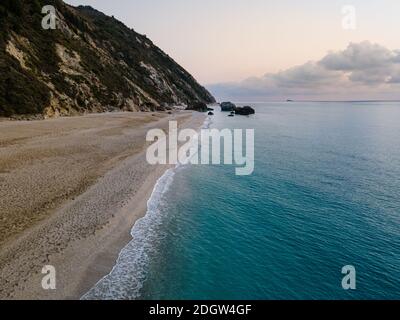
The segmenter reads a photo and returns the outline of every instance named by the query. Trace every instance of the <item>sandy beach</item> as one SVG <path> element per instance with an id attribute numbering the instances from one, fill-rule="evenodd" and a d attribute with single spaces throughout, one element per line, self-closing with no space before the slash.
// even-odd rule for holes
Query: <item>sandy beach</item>
<path id="1" fill-rule="evenodd" d="M 102 277 L 110 272 L 122 247 L 131 240 L 130 231 L 136 220 L 145 214 L 148 199 L 158 178 L 164 173 L 168 166 L 151 166 L 146 161 L 145 155 L 148 144 L 145 140 L 146 132 L 152 128 L 168 129 L 168 120 L 178 120 L 180 127 L 199 128 L 205 116 L 197 113 L 179 112 L 174 114 L 158 113 L 120 113 L 100 114 L 40 121 L 0 121 L 0 299 L 78 299 Z M 41 272 L 44 265 L 53 265 L 57 272 L 57 290 L 44 290 L 41 285 L 43 276 Z"/>

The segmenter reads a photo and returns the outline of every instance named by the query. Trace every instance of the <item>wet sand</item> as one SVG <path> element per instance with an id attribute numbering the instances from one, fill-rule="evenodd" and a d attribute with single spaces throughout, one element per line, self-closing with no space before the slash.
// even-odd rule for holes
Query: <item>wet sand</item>
<path id="1" fill-rule="evenodd" d="M 181 127 L 199 128 L 204 119 L 203 114 L 180 112 L 170 115 L 163 113 L 123 113 L 101 114 L 41 121 L 0 121 L 0 299 L 78 299 L 102 277 L 110 272 L 122 247 L 131 240 L 130 231 L 136 220 L 145 214 L 149 197 L 158 178 L 164 173 L 168 166 L 152 166 L 147 163 L 145 155 L 148 144 L 145 140 L 146 132 L 152 128 L 168 129 L 168 120 L 178 120 Z M 45 265 L 53 265 L 56 269 L 57 290 L 44 290 L 40 284 L 44 275 L 40 273 Z"/>

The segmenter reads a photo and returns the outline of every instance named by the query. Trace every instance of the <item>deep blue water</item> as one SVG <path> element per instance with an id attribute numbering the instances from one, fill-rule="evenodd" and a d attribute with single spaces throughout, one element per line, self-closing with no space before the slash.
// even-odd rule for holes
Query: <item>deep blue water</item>
<path id="1" fill-rule="evenodd" d="M 144 253 L 137 244 L 130 249 L 131 254 L 140 255 L 140 267 L 130 268 L 128 259 L 124 269 L 116 273 L 104 289 L 115 293 L 108 298 L 168 299 L 400 299 L 400 103 L 270 103 L 256 105 L 256 116 L 228 118 L 227 114 L 216 111 L 211 128 L 255 128 L 255 172 L 250 176 L 235 176 L 234 166 L 187 166 L 176 169 L 169 186 L 159 197 L 156 214 L 158 223 L 149 221 L 141 226 L 146 249 Z M 343 291 L 341 268 L 346 265 L 354 265 L 357 271 L 357 290 Z M 140 284 L 130 288 L 127 281 L 140 278 Z M 126 276 L 121 282 L 121 274 Z"/>

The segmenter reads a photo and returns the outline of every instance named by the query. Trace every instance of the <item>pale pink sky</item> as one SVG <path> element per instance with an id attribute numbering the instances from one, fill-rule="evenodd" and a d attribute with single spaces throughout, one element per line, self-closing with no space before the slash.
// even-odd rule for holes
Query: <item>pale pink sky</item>
<path id="1" fill-rule="evenodd" d="M 213 88 L 215 83 L 240 82 L 251 77 L 260 79 L 265 87 L 264 75 L 276 73 L 305 64 L 309 61 L 319 61 L 331 51 L 344 51 L 350 43 L 361 43 L 365 41 L 383 46 L 394 54 L 396 49 L 400 49 L 400 37 L 397 33 L 400 29 L 400 0 L 394 0 L 271 0 L 106 0 L 66 0 L 66 2 L 75 5 L 83 4 L 92 6 L 108 15 L 112 15 L 140 33 L 145 34 L 157 45 L 171 56 L 203 84 Z M 356 10 L 357 26 L 355 30 L 345 30 L 342 26 L 343 15 L 342 11 L 343 5 L 353 5 Z M 375 53 L 367 52 L 367 56 Z M 397 77 L 391 72 L 390 76 Z"/>
<path id="2" fill-rule="evenodd" d="M 251 76 L 260 76 L 269 72 L 274 72 L 313 60 L 319 59 L 330 50 L 342 50 L 351 42 L 359 42 L 366 40 L 379 43 L 391 49 L 400 48 L 400 38 L 398 34 L 400 27 L 400 0 L 352 0 L 348 1 L 336 0 L 323 1 L 317 0 L 187 0 L 66 0 L 72 4 L 88 4 L 110 15 L 112 14 L 137 31 L 145 34 L 192 73 L 201 83 L 209 83 L 241 80 Z M 353 4 L 357 10 L 357 29 L 353 31 L 342 30 L 342 6 Z"/>

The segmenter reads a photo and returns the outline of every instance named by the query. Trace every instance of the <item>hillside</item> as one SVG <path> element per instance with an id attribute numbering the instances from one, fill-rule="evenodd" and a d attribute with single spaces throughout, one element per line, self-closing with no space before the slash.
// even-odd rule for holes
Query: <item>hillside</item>
<path id="1" fill-rule="evenodd" d="M 1 0 L 0 8 L 0 117 L 35 115 L 49 117 L 118 110 L 137 111 L 163 110 L 169 106 L 192 103 L 196 101 L 210 103 L 215 101 L 209 92 L 204 88 L 186 71 L 145 36 L 137 33 L 112 17 L 109 17 L 90 7 L 72 7 L 59 0 Z M 57 30 L 45 30 L 40 26 L 44 16 L 41 11 L 44 5 L 53 5 L 57 10 Z"/>

